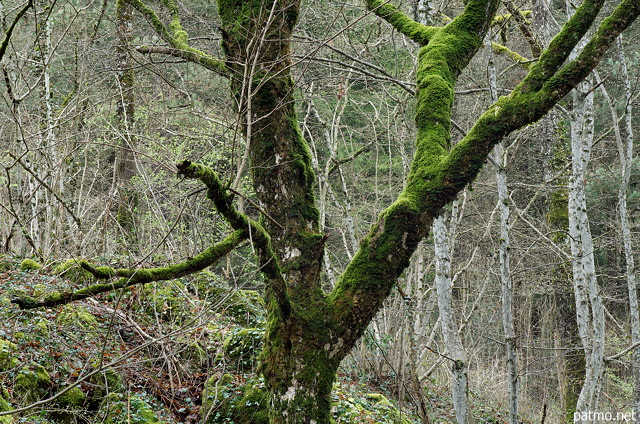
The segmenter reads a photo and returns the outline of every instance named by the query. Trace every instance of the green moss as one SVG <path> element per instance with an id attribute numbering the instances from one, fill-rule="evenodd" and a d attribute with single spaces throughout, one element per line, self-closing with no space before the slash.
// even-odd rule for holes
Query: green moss
<path id="1" fill-rule="evenodd" d="M 38 333 L 42 335 L 45 335 L 49 333 L 49 322 L 47 319 L 41 318 L 36 322 L 35 327 Z"/>
<path id="2" fill-rule="evenodd" d="M 200 369 L 199 368 L 207 363 L 208 357 L 207 352 L 203 348 L 198 342 L 191 342 L 185 349 L 180 352 L 180 357 L 189 363 L 194 364 L 196 368 Z"/>
<path id="3" fill-rule="evenodd" d="M 7 400 L 1 396 L 0 397 L 0 412 L 9 411 L 13 409 Z M 14 423 L 14 419 L 10 416 L 0 416 L 0 424 L 10 424 Z"/>
<path id="4" fill-rule="evenodd" d="M 94 386 L 91 398 L 91 402 L 101 401 L 109 393 L 120 393 L 124 392 L 125 388 L 122 378 L 114 369 L 107 369 L 100 373 L 94 374 L 89 381 Z"/>
<path id="5" fill-rule="evenodd" d="M 499 15 L 494 16 L 490 26 L 501 25 L 508 21 L 512 19 L 513 15 L 509 13 L 505 14 Z M 523 17 L 527 17 L 533 14 L 531 10 L 525 10 L 523 11 L 519 11 L 519 12 Z M 529 24 L 529 22 L 526 23 Z"/>
<path id="6" fill-rule="evenodd" d="M 14 397 L 23 402 L 34 402 L 43 398 L 46 396 L 51 385 L 51 380 L 49 375 L 43 366 L 37 364 L 31 367 L 24 367 L 18 371 L 15 379 L 14 388 Z"/>
<path id="7" fill-rule="evenodd" d="M 407 415 L 402 413 L 391 403 L 387 397 L 381 394 L 372 393 L 362 396 L 358 393 L 349 392 L 345 392 L 341 386 L 335 384 L 334 391 L 338 392 L 340 400 L 333 403 L 332 411 L 336 422 L 342 423 L 355 424 L 366 422 L 374 422 L 380 424 L 412 424 Z"/>
<path id="8" fill-rule="evenodd" d="M 84 405 L 87 399 L 86 396 L 80 388 L 76 386 L 55 399 L 55 405 L 59 407 L 50 413 L 50 418 L 57 423 L 64 424 L 73 424 L 78 422 L 78 415 L 82 414 Z"/>
<path id="9" fill-rule="evenodd" d="M 252 384 L 245 387 L 244 395 L 240 401 L 235 404 L 234 411 L 234 421 L 235 421 L 241 424 L 269 424 L 269 418 L 268 411 L 269 399 L 268 394 L 263 385 Z"/>
<path id="10" fill-rule="evenodd" d="M 429 27 L 416 22 L 409 18 L 396 7 L 386 1 L 380 0 L 367 0 L 366 3 L 368 8 L 391 24 L 394 28 L 420 45 L 426 45 L 438 28 Z"/>
<path id="11" fill-rule="evenodd" d="M 491 44 L 493 51 L 497 54 L 504 54 L 508 56 L 515 62 L 521 64 L 527 71 L 530 67 L 530 60 L 516 52 L 503 45 L 496 43 L 492 42 Z"/>
<path id="12" fill-rule="evenodd" d="M 59 292 L 55 292 L 50 294 L 43 299 L 43 302 L 48 302 L 57 303 L 61 301 L 63 297 L 63 294 Z"/>
<path id="13" fill-rule="evenodd" d="M 19 267 L 20 271 L 27 272 L 34 271 L 39 269 L 43 266 L 42 265 L 31 259 L 25 259 L 21 262 Z"/>
<path id="14" fill-rule="evenodd" d="M 34 297 L 38 298 L 43 296 L 46 292 L 48 287 L 43 284 L 36 284 L 33 289 L 33 293 Z"/>
<path id="15" fill-rule="evenodd" d="M 94 328 L 97 324 L 97 319 L 83 307 L 75 304 L 67 304 L 59 314 L 56 320 L 58 324 L 66 326 L 79 326 L 83 328 Z"/>
<path id="16" fill-rule="evenodd" d="M 208 416 L 211 408 L 216 407 L 226 399 L 228 399 L 228 392 L 233 381 L 233 376 L 229 374 L 224 374 L 221 376 L 211 376 L 205 383 L 202 395 L 202 402 L 201 415 L 203 418 Z"/>
<path id="17" fill-rule="evenodd" d="M 0 412 L 9 411 L 13 409 L 8 401 L 10 398 L 9 394 L 7 390 L 4 386 L 0 385 Z M 0 416 L 0 424 L 11 424 L 15 422 L 12 416 Z"/>
<path id="18" fill-rule="evenodd" d="M 95 281 L 95 278 L 92 274 L 81 267 L 81 261 L 74 259 L 69 259 L 64 262 L 56 266 L 53 271 L 55 275 L 69 280 L 77 284 L 82 285 L 91 283 Z"/>
<path id="19" fill-rule="evenodd" d="M 0 339 L 0 372 L 9 370 L 17 367 L 19 363 L 18 359 L 14 356 L 17 351 L 17 345 L 11 342 L 4 340 Z"/>
<path id="20" fill-rule="evenodd" d="M 388 399 L 384 395 L 376 393 L 369 393 L 371 394 L 366 394 L 366 398 L 370 399 L 371 400 L 377 404 L 387 405 L 391 405 Z"/>
<path id="21" fill-rule="evenodd" d="M 115 272 L 112 267 L 105 266 L 95 267 L 96 276 L 97 278 L 106 279 L 111 278 L 115 276 Z"/>
<path id="22" fill-rule="evenodd" d="M 56 404 L 66 408 L 75 408 L 83 405 L 86 400 L 86 396 L 80 388 L 76 386 L 72 388 L 68 391 L 63 394 L 56 399 Z"/>

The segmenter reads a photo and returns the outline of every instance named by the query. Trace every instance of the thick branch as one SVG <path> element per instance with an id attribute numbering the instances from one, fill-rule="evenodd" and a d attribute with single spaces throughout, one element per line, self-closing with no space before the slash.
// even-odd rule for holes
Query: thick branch
<path id="1" fill-rule="evenodd" d="M 544 77 L 550 82 L 538 91 L 531 92 L 531 74 L 541 75 L 541 68 L 536 67 L 510 95 L 500 99 L 483 114 L 468 134 L 447 154 L 449 132 L 450 112 L 454 81 L 458 70 L 467 65 L 464 59 L 476 47 L 475 43 L 467 43 L 468 53 L 461 48 L 462 40 L 477 40 L 483 37 L 483 25 L 478 18 L 463 14 L 440 31 L 428 46 L 422 49 L 417 74 L 419 90 L 416 123 L 418 127 L 417 149 L 406 187 L 393 205 L 386 209 L 361 243 L 360 248 L 346 269 L 329 298 L 346 345 L 359 335 L 378 309 L 405 268 L 419 241 L 427 235 L 429 227 L 443 206 L 455 199 L 458 193 L 475 178 L 486 161 L 493 146 L 513 131 L 538 120 L 591 71 L 618 34 L 630 25 L 640 12 L 640 3 L 636 0 L 624 0 L 602 24 L 582 53 L 551 79 L 552 75 Z M 484 6 L 490 11 L 490 3 L 470 0 L 466 5 L 478 11 Z M 569 52 L 554 51 L 541 56 L 564 59 Z M 575 44 L 558 38 L 555 44 L 571 50 Z M 545 72 L 561 67 L 547 63 L 541 67 Z M 568 22 L 567 27 L 575 29 L 577 22 Z M 571 39 L 566 27 L 560 33 Z M 448 29 L 460 19 L 460 24 Z"/>
<path id="2" fill-rule="evenodd" d="M 421 24 L 413 20 L 387 1 L 379 0 L 366 0 L 366 4 L 368 9 L 392 25 L 395 29 L 421 46 L 427 45 L 431 38 L 439 29 L 438 27 L 432 27 Z"/>
<path id="3" fill-rule="evenodd" d="M 407 266 L 410 258 L 418 244 L 427 234 L 432 221 L 439 211 L 458 191 L 449 193 L 447 185 L 442 179 L 442 169 L 438 166 L 449 149 L 454 83 L 481 45 L 498 4 L 498 0 L 469 0 L 463 13 L 435 34 L 428 45 L 421 48 L 416 76 L 418 89 L 417 94 L 416 125 L 418 129 L 416 152 L 406 187 L 395 202 L 381 214 L 377 222 L 360 244 L 360 248 L 347 267 L 328 299 L 333 306 L 335 322 L 345 346 L 345 354 L 366 327 L 390 292 L 397 279 Z"/>
<path id="4" fill-rule="evenodd" d="M 139 284 L 143 284 L 155 281 L 161 281 L 174 279 L 200 271 L 212 265 L 218 260 L 226 255 L 242 242 L 248 238 L 248 231 L 237 230 L 224 239 L 187 261 L 165 267 L 145 269 L 116 269 L 109 267 L 94 267 L 86 261 L 79 261 L 80 266 L 99 279 L 109 279 L 115 277 L 121 277 L 116 281 L 94 285 L 72 292 L 53 292 L 40 301 L 30 297 L 14 298 L 11 302 L 18 305 L 22 309 L 30 309 L 42 307 L 52 307 L 95 296 L 101 293 L 109 292 Z"/>
<path id="5" fill-rule="evenodd" d="M 575 86 L 574 81 L 581 81 L 588 76 L 597 65 L 618 36 L 632 24 L 640 14 L 640 0 L 623 0 L 615 9 L 599 26 L 596 32 L 577 57 L 566 65 L 544 84 L 541 94 L 551 95 L 556 101 L 568 94 Z"/>
<path id="6" fill-rule="evenodd" d="M 604 0 L 585 0 L 550 43 L 548 48 L 542 52 L 536 65 L 523 82 L 527 85 L 523 86 L 529 91 L 536 91 L 558 71 L 573 50 L 586 33 L 591 27 L 604 3 Z"/>
<path id="7" fill-rule="evenodd" d="M 213 71 L 222 76 L 228 76 L 229 72 L 223 61 L 217 59 L 201 51 L 190 46 L 188 42 L 188 35 L 182 28 L 175 3 L 169 0 L 162 1 L 170 10 L 172 18 L 169 28 L 162 22 L 156 13 L 141 0 L 126 0 L 140 13 L 144 16 L 160 37 L 166 41 L 170 47 L 163 51 L 154 51 L 156 47 L 141 46 L 136 49 L 142 53 L 156 53 L 170 54 L 201 65 L 208 69 Z"/>

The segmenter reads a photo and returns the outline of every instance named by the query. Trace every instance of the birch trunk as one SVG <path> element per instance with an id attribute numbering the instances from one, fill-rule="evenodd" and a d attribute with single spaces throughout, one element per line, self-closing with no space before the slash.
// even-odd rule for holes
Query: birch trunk
<path id="1" fill-rule="evenodd" d="M 456 415 L 457 424 L 464 424 L 468 422 L 469 415 L 468 396 L 467 359 L 453 311 L 452 298 L 451 263 L 451 239 L 448 235 L 444 217 L 441 215 L 433 221 L 433 230 L 436 265 L 436 273 L 435 282 L 436 286 L 441 327 L 444 341 L 446 354 L 452 362 L 451 366 L 452 380 L 452 397 Z M 452 213 L 452 222 L 454 222 L 456 214 L 455 212 L 457 201 L 455 201 Z"/>
<path id="2" fill-rule="evenodd" d="M 498 196 L 498 205 L 500 213 L 500 231 L 499 252 L 500 272 L 502 296 L 502 321 L 504 333 L 507 358 L 507 368 L 509 395 L 509 424 L 518 424 L 518 378 L 516 342 L 513 318 L 513 308 L 512 304 L 513 292 L 510 265 L 510 251 L 509 217 L 510 212 L 506 170 L 507 154 L 501 142 L 494 146 L 494 158 L 496 165 L 496 177 Z M 488 65 L 488 72 L 491 101 L 494 102 L 498 100 L 496 71 L 491 53 L 490 53 Z M 487 39 L 490 48 L 490 40 L 488 36 Z"/>
<path id="3" fill-rule="evenodd" d="M 587 81 L 580 84 L 573 92 L 573 109 L 571 119 L 572 172 L 570 180 L 568 207 L 574 289 L 578 329 L 585 353 L 585 378 L 576 407 L 576 412 L 596 411 L 599 394 L 605 370 L 604 359 L 604 309 L 595 274 L 594 250 L 587 212 L 585 187 L 586 173 L 590 158 L 593 141 L 593 83 Z"/>

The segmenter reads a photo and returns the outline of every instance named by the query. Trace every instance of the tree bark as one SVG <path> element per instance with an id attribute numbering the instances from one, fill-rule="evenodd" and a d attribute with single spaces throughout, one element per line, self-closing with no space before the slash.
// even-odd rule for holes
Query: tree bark
<path id="1" fill-rule="evenodd" d="M 583 82 L 574 92 L 573 112 L 571 119 L 572 170 L 570 182 L 568 214 L 569 212 L 569 231 L 571 238 L 571 246 L 574 288 L 578 328 L 585 353 L 586 370 L 584 383 L 576 407 L 576 412 L 597 411 L 598 397 L 605 371 L 604 358 L 604 309 L 596 279 L 593 243 L 587 214 L 586 197 L 586 171 L 589 163 L 593 141 L 593 83 Z"/>
<path id="2" fill-rule="evenodd" d="M 623 237 L 623 245 L 625 260 L 625 267 L 629 298 L 631 337 L 632 346 L 640 343 L 640 307 L 638 303 L 638 296 L 636 286 L 635 265 L 629 219 L 628 215 L 627 198 L 630 180 L 633 155 L 634 136 L 632 122 L 632 90 L 627 68 L 627 64 L 622 43 L 622 36 L 620 35 L 617 40 L 618 55 L 621 65 L 621 72 L 624 84 L 625 94 L 625 117 L 626 143 L 620 143 L 619 148 L 622 167 L 621 183 L 618 195 L 618 205 L 620 216 L 621 230 Z M 632 358 L 632 368 L 634 389 L 633 402 L 633 409 L 636 417 L 640 417 L 640 347 L 636 347 L 633 351 Z"/>
<path id="3" fill-rule="evenodd" d="M 438 298 L 438 309 L 446 354 L 452 362 L 450 368 L 452 376 L 451 389 L 457 424 L 466 424 L 470 418 L 470 410 L 468 402 L 468 396 L 467 355 L 461 340 L 457 323 L 454 316 L 452 298 L 451 259 L 452 241 L 447 233 L 448 231 L 443 215 L 434 220 L 433 227 L 436 270 L 435 284 Z M 457 218 L 457 201 L 453 201 L 452 224 Z"/>
<path id="4" fill-rule="evenodd" d="M 516 341 L 513 314 L 513 289 L 510 262 L 510 241 L 509 220 L 510 212 L 506 170 L 507 162 L 507 155 L 501 141 L 495 145 L 493 153 L 496 166 L 496 180 L 498 196 L 498 206 L 500 214 L 499 260 L 502 297 L 502 320 L 506 350 L 508 387 L 509 393 L 509 424 L 518 424 L 518 375 Z M 488 67 L 488 76 L 492 103 L 498 100 L 497 87 L 497 77 L 493 59 L 490 52 Z"/>

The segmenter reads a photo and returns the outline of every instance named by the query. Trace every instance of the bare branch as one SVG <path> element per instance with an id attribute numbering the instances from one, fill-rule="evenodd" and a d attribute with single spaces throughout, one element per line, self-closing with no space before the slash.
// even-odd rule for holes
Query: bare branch
<path id="1" fill-rule="evenodd" d="M 77 225 L 81 225 L 80 219 L 79 219 L 67 204 L 58 194 L 55 190 L 54 190 L 33 171 L 28 165 L 24 163 L 21 159 L 11 152 L 6 153 L 12 158 L 19 164 L 30 174 L 38 181 L 38 183 L 46 189 L 58 200 L 71 216 L 73 218 Z"/>

